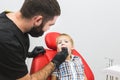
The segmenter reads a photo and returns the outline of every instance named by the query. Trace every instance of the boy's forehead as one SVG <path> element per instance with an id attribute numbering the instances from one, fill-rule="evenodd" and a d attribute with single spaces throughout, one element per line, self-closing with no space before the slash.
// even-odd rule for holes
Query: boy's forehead
<path id="1" fill-rule="evenodd" d="M 67 36 L 62 36 L 58 37 L 58 40 L 67 40 L 71 39 Z"/>
<path id="2" fill-rule="evenodd" d="M 60 39 L 69 38 L 68 36 L 63 35 L 61 36 L 57 37 Z"/>

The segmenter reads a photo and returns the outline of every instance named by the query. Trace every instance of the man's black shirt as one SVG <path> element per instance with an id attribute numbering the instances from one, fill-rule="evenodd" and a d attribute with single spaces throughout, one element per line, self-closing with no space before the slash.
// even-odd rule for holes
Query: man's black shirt
<path id="1" fill-rule="evenodd" d="M 29 39 L 28 34 L 23 34 L 21 30 L 8 18 L 7 17 L 5 12 L 4 12 L 0 14 L 0 80 L 15 80 L 24 76 L 28 73 L 27 67 L 25 61 L 27 53 L 28 55 L 29 43 Z"/>

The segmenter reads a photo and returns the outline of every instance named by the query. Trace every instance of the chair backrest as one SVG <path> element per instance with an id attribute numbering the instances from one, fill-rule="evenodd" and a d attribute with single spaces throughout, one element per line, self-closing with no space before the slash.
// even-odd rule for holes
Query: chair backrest
<path id="1" fill-rule="evenodd" d="M 33 59 L 30 72 L 31 74 L 35 72 L 36 72 L 41 69 L 51 61 L 54 56 L 55 56 L 57 52 L 56 51 L 57 48 L 56 43 L 56 37 L 59 36 L 60 33 L 56 32 L 50 32 L 46 34 L 45 38 L 45 42 L 48 48 L 47 50 L 46 48 L 46 53 L 43 55 L 39 55 Z M 84 59 L 79 52 L 78 53 L 75 49 L 71 52 L 73 52 L 73 54 L 79 56 L 82 60 L 84 66 L 84 70 L 88 80 L 94 80 L 94 75 L 92 71 L 85 60 Z M 51 80 L 50 77 L 50 75 L 47 80 Z"/>

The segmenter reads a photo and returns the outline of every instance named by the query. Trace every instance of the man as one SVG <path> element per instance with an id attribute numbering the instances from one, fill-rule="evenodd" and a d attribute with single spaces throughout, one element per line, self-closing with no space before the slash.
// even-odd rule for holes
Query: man
<path id="1" fill-rule="evenodd" d="M 30 75 L 28 72 L 27 67 L 25 61 L 26 57 L 33 57 L 37 56 L 40 52 L 43 54 L 45 52 L 43 47 L 35 47 L 35 48 L 32 52 L 28 52 L 29 46 L 29 39 L 28 34 L 29 34 L 33 37 L 37 37 L 42 36 L 44 32 L 48 30 L 50 27 L 50 26 L 54 25 L 57 19 L 60 15 L 60 7 L 57 1 L 58 0 L 25 0 L 21 9 L 19 10 L 21 11 L 13 12 L 4 12 L 0 14 L 0 80 L 46 80 L 47 78 L 55 68 L 61 64 L 66 58 L 68 54 L 68 52 L 66 51 L 61 51 L 58 53 L 57 54 L 49 64 L 41 70 L 35 73 Z"/>

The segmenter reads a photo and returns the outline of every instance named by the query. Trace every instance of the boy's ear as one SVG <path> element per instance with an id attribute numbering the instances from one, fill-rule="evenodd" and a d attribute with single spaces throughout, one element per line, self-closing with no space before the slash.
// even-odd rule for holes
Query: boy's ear
<path id="1" fill-rule="evenodd" d="M 73 47 L 70 49 L 73 50 L 75 48 Z"/>

